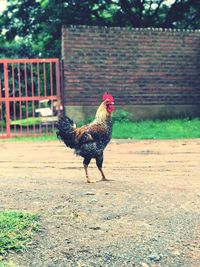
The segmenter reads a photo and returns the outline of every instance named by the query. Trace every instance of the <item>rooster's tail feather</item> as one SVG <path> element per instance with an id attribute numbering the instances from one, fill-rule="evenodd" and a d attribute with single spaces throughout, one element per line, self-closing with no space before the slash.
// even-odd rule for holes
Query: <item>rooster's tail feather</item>
<path id="1" fill-rule="evenodd" d="M 72 120 L 68 117 L 64 117 L 60 118 L 56 126 L 56 128 L 59 130 L 56 132 L 58 139 L 59 139 L 63 141 L 67 147 L 74 148 L 76 147 L 76 139 L 74 131 L 74 124 L 73 120 Z"/>

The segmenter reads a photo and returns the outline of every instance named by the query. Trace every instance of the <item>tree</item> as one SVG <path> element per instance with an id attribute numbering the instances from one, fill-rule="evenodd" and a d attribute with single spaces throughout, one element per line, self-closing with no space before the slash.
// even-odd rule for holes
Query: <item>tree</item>
<path id="1" fill-rule="evenodd" d="M 130 26 L 137 27 L 152 27 L 175 28 L 188 28 L 192 29 L 200 27 L 200 8 L 198 0 L 175 0 L 171 1 L 163 0 L 119 0 L 120 7 L 113 17 L 113 22 L 114 24 Z"/>
<path id="2" fill-rule="evenodd" d="M 61 29 L 62 25 L 94 25 L 148 27 L 181 28 L 194 29 L 200 27 L 200 9 L 199 0 L 165 0 L 89 0 L 85 1 L 79 0 L 19 0 L 8 0 L 8 6 L 0 18 L 1 39 L 0 40 L 1 45 L 0 54 L 11 55 L 10 51 L 6 49 L 7 45 L 11 43 L 21 55 L 28 56 L 55 57 L 59 57 L 61 49 Z"/>

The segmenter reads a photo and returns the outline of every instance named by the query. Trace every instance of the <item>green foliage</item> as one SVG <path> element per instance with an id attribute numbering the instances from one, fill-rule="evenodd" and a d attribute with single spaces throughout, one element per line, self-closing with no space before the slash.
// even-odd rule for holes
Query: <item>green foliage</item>
<path id="1" fill-rule="evenodd" d="M 113 123 L 120 122 L 126 122 L 130 121 L 130 120 L 129 116 L 130 118 L 129 112 L 123 109 L 118 109 L 114 111 L 112 117 L 112 121 Z M 77 123 L 77 127 L 81 127 L 82 125 L 90 123 L 94 120 L 94 116 L 91 116 L 89 117 L 85 120 L 81 122 L 79 122 Z"/>
<path id="2" fill-rule="evenodd" d="M 0 50 L 0 57 L 3 58 L 25 58 L 34 56 L 33 50 L 31 49 L 31 45 L 24 40 L 22 38 L 21 40 L 3 41 L 0 40 L 0 45 L 1 43 Z"/>
<path id="3" fill-rule="evenodd" d="M 37 215 L 28 213 L 29 212 L 9 211 L 4 211 L 0 212 L 0 254 L 4 255 L 6 253 L 12 250 L 20 251 L 26 249 L 31 238 L 33 234 L 37 229 L 38 231 L 38 222 L 39 218 Z"/>
<path id="4" fill-rule="evenodd" d="M 129 116 L 129 112 L 125 110 L 121 109 L 117 109 L 119 110 L 114 111 L 112 119 L 113 121 L 113 123 L 120 122 L 126 122 L 130 121 Z"/>

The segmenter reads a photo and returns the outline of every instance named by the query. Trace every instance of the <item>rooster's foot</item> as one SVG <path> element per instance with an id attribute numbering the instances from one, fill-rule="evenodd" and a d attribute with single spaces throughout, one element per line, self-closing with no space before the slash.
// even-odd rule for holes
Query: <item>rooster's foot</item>
<path id="1" fill-rule="evenodd" d="M 104 177 L 104 178 L 101 179 L 101 181 L 109 181 L 109 179 L 108 179 Z"/>

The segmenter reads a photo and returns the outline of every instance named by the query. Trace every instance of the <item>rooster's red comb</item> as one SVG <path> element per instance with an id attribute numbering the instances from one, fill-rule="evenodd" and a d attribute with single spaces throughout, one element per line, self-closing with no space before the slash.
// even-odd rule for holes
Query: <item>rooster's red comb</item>
<path id="1" fill-rule="evenodd" d="M 103 98 L 102 98 L 104 102 L 107 98 L 110 102 L 114 102 L 114 99 L 112 95 L 107 92 L 105 94 L 104 92 Z"/>

